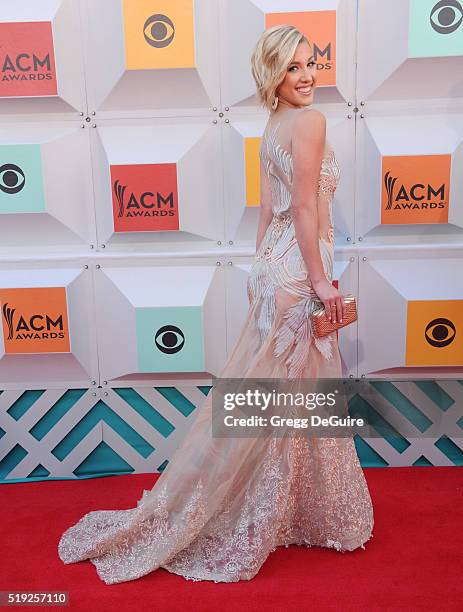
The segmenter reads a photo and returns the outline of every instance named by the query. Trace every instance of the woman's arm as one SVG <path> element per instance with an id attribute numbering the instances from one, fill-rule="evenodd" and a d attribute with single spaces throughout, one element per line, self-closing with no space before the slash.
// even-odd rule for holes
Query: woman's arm
<path id="1" fill-rule="evenodd" d="M 259 249 L 260 245 L 273 216 L 271 204 L 271 193 L 270 180 L 268 176 L 264 165 L 261 158 L 260 165 L 260 209 L 258 227 L 256 241 L 256 251 Z"/>
<path id="2" fill-rule="evenodd" d="M 309 274 L 312 286 L 325 306 L 327 316 L 335 322 L 338 317 L 341 322 L 344 314 L 344 306 L 341 295 L 325 276 L 319 246 L 318 219 L 318 211 L 317 207 L 319 178 L 326 140 L 326 119 L 320 111 L 313 109 L 309 112 L 300 113 L 295 119 L 292 141 L 293 173 L 292 198 L 292 212 L 296 238 Z"/>

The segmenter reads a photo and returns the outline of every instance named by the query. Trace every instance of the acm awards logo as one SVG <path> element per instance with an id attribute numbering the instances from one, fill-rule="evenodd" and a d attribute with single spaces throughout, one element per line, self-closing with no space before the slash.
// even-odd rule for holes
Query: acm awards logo
<path id="1" fill-rule="evenodd" d="M 430 15 L 430 24 L 434 31 L 444 35 L 451 34 L 457 30 L 463 23 L 463 5 L 457 0 L 440 0 L 432 9 Z"/>
<path id="2" fill-rule="evenodd" d="M 20 193 L 26 184 L 26 178 L 25 174 L 21 168 L 14 164 L 5 164 L 0 167 L 0 191 L 8 195 L 12 195 Z"/>
<path id="3" fill-rule="evenodd" d="M 313 46 L 313 53 L 316 64 L 317 71 L 320 70 L 330 70 L 333 68 L 332 53 L 332 46 L 329 42 L 324 48 L 320 48 L 314 41 Z M 321 59 L 325 61 L 321 64 Z"/>
<path id="4" fill-rule="evenodd" d="M 176 212 L 176 208 L 174 200 L 174 193 L 172 192 L 165 197 L 159 192 L 147 191 L 136 193 L 133 191 L 127 193 L 127 185 L 123 185 L 116 179 L 113 185 L 114 195 L 118 203 L 118 218 L 124 217 L 128 218 L 132 217 L 171 216 L 175 216 Z"/>
<path id="5" fill-rule="evenodd" d="M 179 229 L 178 191 L 177 168 L 175 163 L 157 163 L 153 164 L 133 164 L 111 165 L 110 170 L 112 193 L 112 203 L 114 227 L 115 232 L 152 231 L 170 231 Z"/>
<path id="6" fill-rule="evenodd" d="M 20 288 L 0 288 L 1 319 L 2 325 L 5 353 L 12 354 L 61 353 L 70 351 L 70 343 L 66 291 L 66 287 L 22 287 Z"/>
<path id="7" fill-rule="evenodd" d="M 3 59 L 1 67 L 1 79 L 3 82 L 8 81 L 30 81 L 53 80 L 52 68 L 50 54 L 48 53 L 43 57 L 22 52 L 11 56 L 7 54 Z"/>
<path id="8" fill-rule="evenodd" d="M 8 340 L 22 341 L 28 340 L 65 338 L 63 316 L 61 313 L 55 320 L 46 313 L 35 313 L 31 315 L 16 314 L 16 308 L 12 307 L 6 302 L 2 305 L 2 314 L 8 330 Z"/>
<path id="9" fill-rule="evenodd" d="M 174 39 L 175 33 L 175 27 L 173 21 L 168 16 L 161 14 L 152 14 L 146 21 L 143 28 L 143 32 L 145 40 L 149 45 L 155 48 L 164 48 L 170 45 Z"/>
<path id="10" fill-rule="evenodd" d="M 286 12 L 282 5 L 281 10 L 273 12 L 267 12 L 265 16 L 265 27 L 269 28 L 275 26 L 290 23 L 304 33 L 311 45 L 316 66 L 318 82 L 318 87 L 336 86 L 337 30 L 337 10 L 310 10 L 310 2 L 306 2 L 308 8 L 299 12 Z"/>
<path id="11" fill-rule="evenodd" d="M 386 156 L 382 157 L 381 214 L 381 224 L 415 224 L 448 223 L 450 195 L 450 172 L 452 158 L 451 154 L 432 154 L 430 155 L 408 155 Z"/>
<path id="12" fill-rule="evenodd" d="M 155 333 L 154 342 L 156 347 L 164 354 L 175 354 L 182 350 L 185 344 L 185 336 L 181 329 L 174 325 L 166 325 L 159 328 Z"/>
<path id="13" fill-rule="evenodd" d="M 38 21 L 34 22 L 0 22 L 0 97 L 7 97 L 53 95 L 57 94 L 56 66 L 55 59 L 52 26 L 51 22 Z"/>
<path id="14" fill-rule="evenodd" d="M 428 323 L 425 329 L 425 333 L 424 333 L 426 342 L 433 347 L 440 348 L 448 346 L 455 340 L 456 334 L 456 328 L 453 322 L 446 318 L 439 317 L 432 320 Z"/>
<path id="15" fill-rule="evenodd" d="M 387 201 L 386 210 L 407 210 L 416 209 L 423 210 L 428 209 L 445 208 L 446 202 L 446 194 L 445 183 L 438 186 L 434 186 L 428 183 L 416 183 L 409 185 L 402 183 L 398 183 L 399 177 L 392 175 L 389 169 L 384 176 L 384 184 L 387 195 Z"/>

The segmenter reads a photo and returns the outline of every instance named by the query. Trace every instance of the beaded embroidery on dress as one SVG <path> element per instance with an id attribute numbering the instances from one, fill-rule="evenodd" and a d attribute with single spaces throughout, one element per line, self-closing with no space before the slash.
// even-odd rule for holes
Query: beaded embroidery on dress
<path id="1" fill-rule="evenodd" d="M 272 551 L 279 546 L 294 544 L 332 548 L 341 552 L 364 548 L 364 543 L 372 537 L 373 511 L 370 495 L 352 438 L 323 439 L 285 436 L 280 438 L 212 438 L 211 392 L 209 393 L 182 443 L 152 489 L 143 491 L 136 507 L 126 510 L 91 510 L 61 535 L 57 552 L 65 564 L 90 559 L 104 583 L 110 584 L 133 580 L 161 568 L 193 580 L 212 580 L 218 582 L 234 582 L 253 578 Z M 263 135 L 260 152 L 263 168 L 271 186 L 273 217 L 254 259 L 247 286 L 249 310 L 239 336 L 220 375 L 224 378 L 341 378 L 342 372 L 336 332 L 317 343 L 311 332 L 308 319 L 316 299 L 296 240 L 291 215 L 292 156 L 277 142 L 278 124 Z M 318 194 L 320 218 L 328 219 L 327 237 L 319 240 L 325 275 L 332 281 L 334 245 L 332 203 L 340 172 L 334 152 L 329 148 L 322 162 Z M 309 552 L 306 561 L 309 570 L 311 561 Z"/>

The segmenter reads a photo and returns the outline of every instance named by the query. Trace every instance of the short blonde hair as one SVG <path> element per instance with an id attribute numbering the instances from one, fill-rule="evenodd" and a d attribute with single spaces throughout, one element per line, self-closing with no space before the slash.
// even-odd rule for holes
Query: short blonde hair
<path id="1" fill-rule="evenodd" d="M 292 25 L 285 24 L 271 27 L 264 31 L 258 41 L 251 57 L 251 71 L 257 87 L 257 95 L 262 106 L 271 111 L 276 90 L 279 84 L 284 80 L 287 68 L 293 57 L 299 43 L 304 42 L 310 44 L 305 35 Z"/>

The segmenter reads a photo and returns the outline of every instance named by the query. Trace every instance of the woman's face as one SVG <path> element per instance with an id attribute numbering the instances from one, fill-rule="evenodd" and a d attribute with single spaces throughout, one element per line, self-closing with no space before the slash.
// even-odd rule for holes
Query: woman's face
<path id="1" fill-rule="evenodd" d="M 310 45 L 303 41 L 297 46 L 296 51 L 287 69 L 286 75 L 283 81 L 278 87 L 276 91 L 280 103 L 287 106 L 294 107 L 304 107 L 310 105 L 313 101 L 314 91 L 316 84 L 316 66 Z"/>

